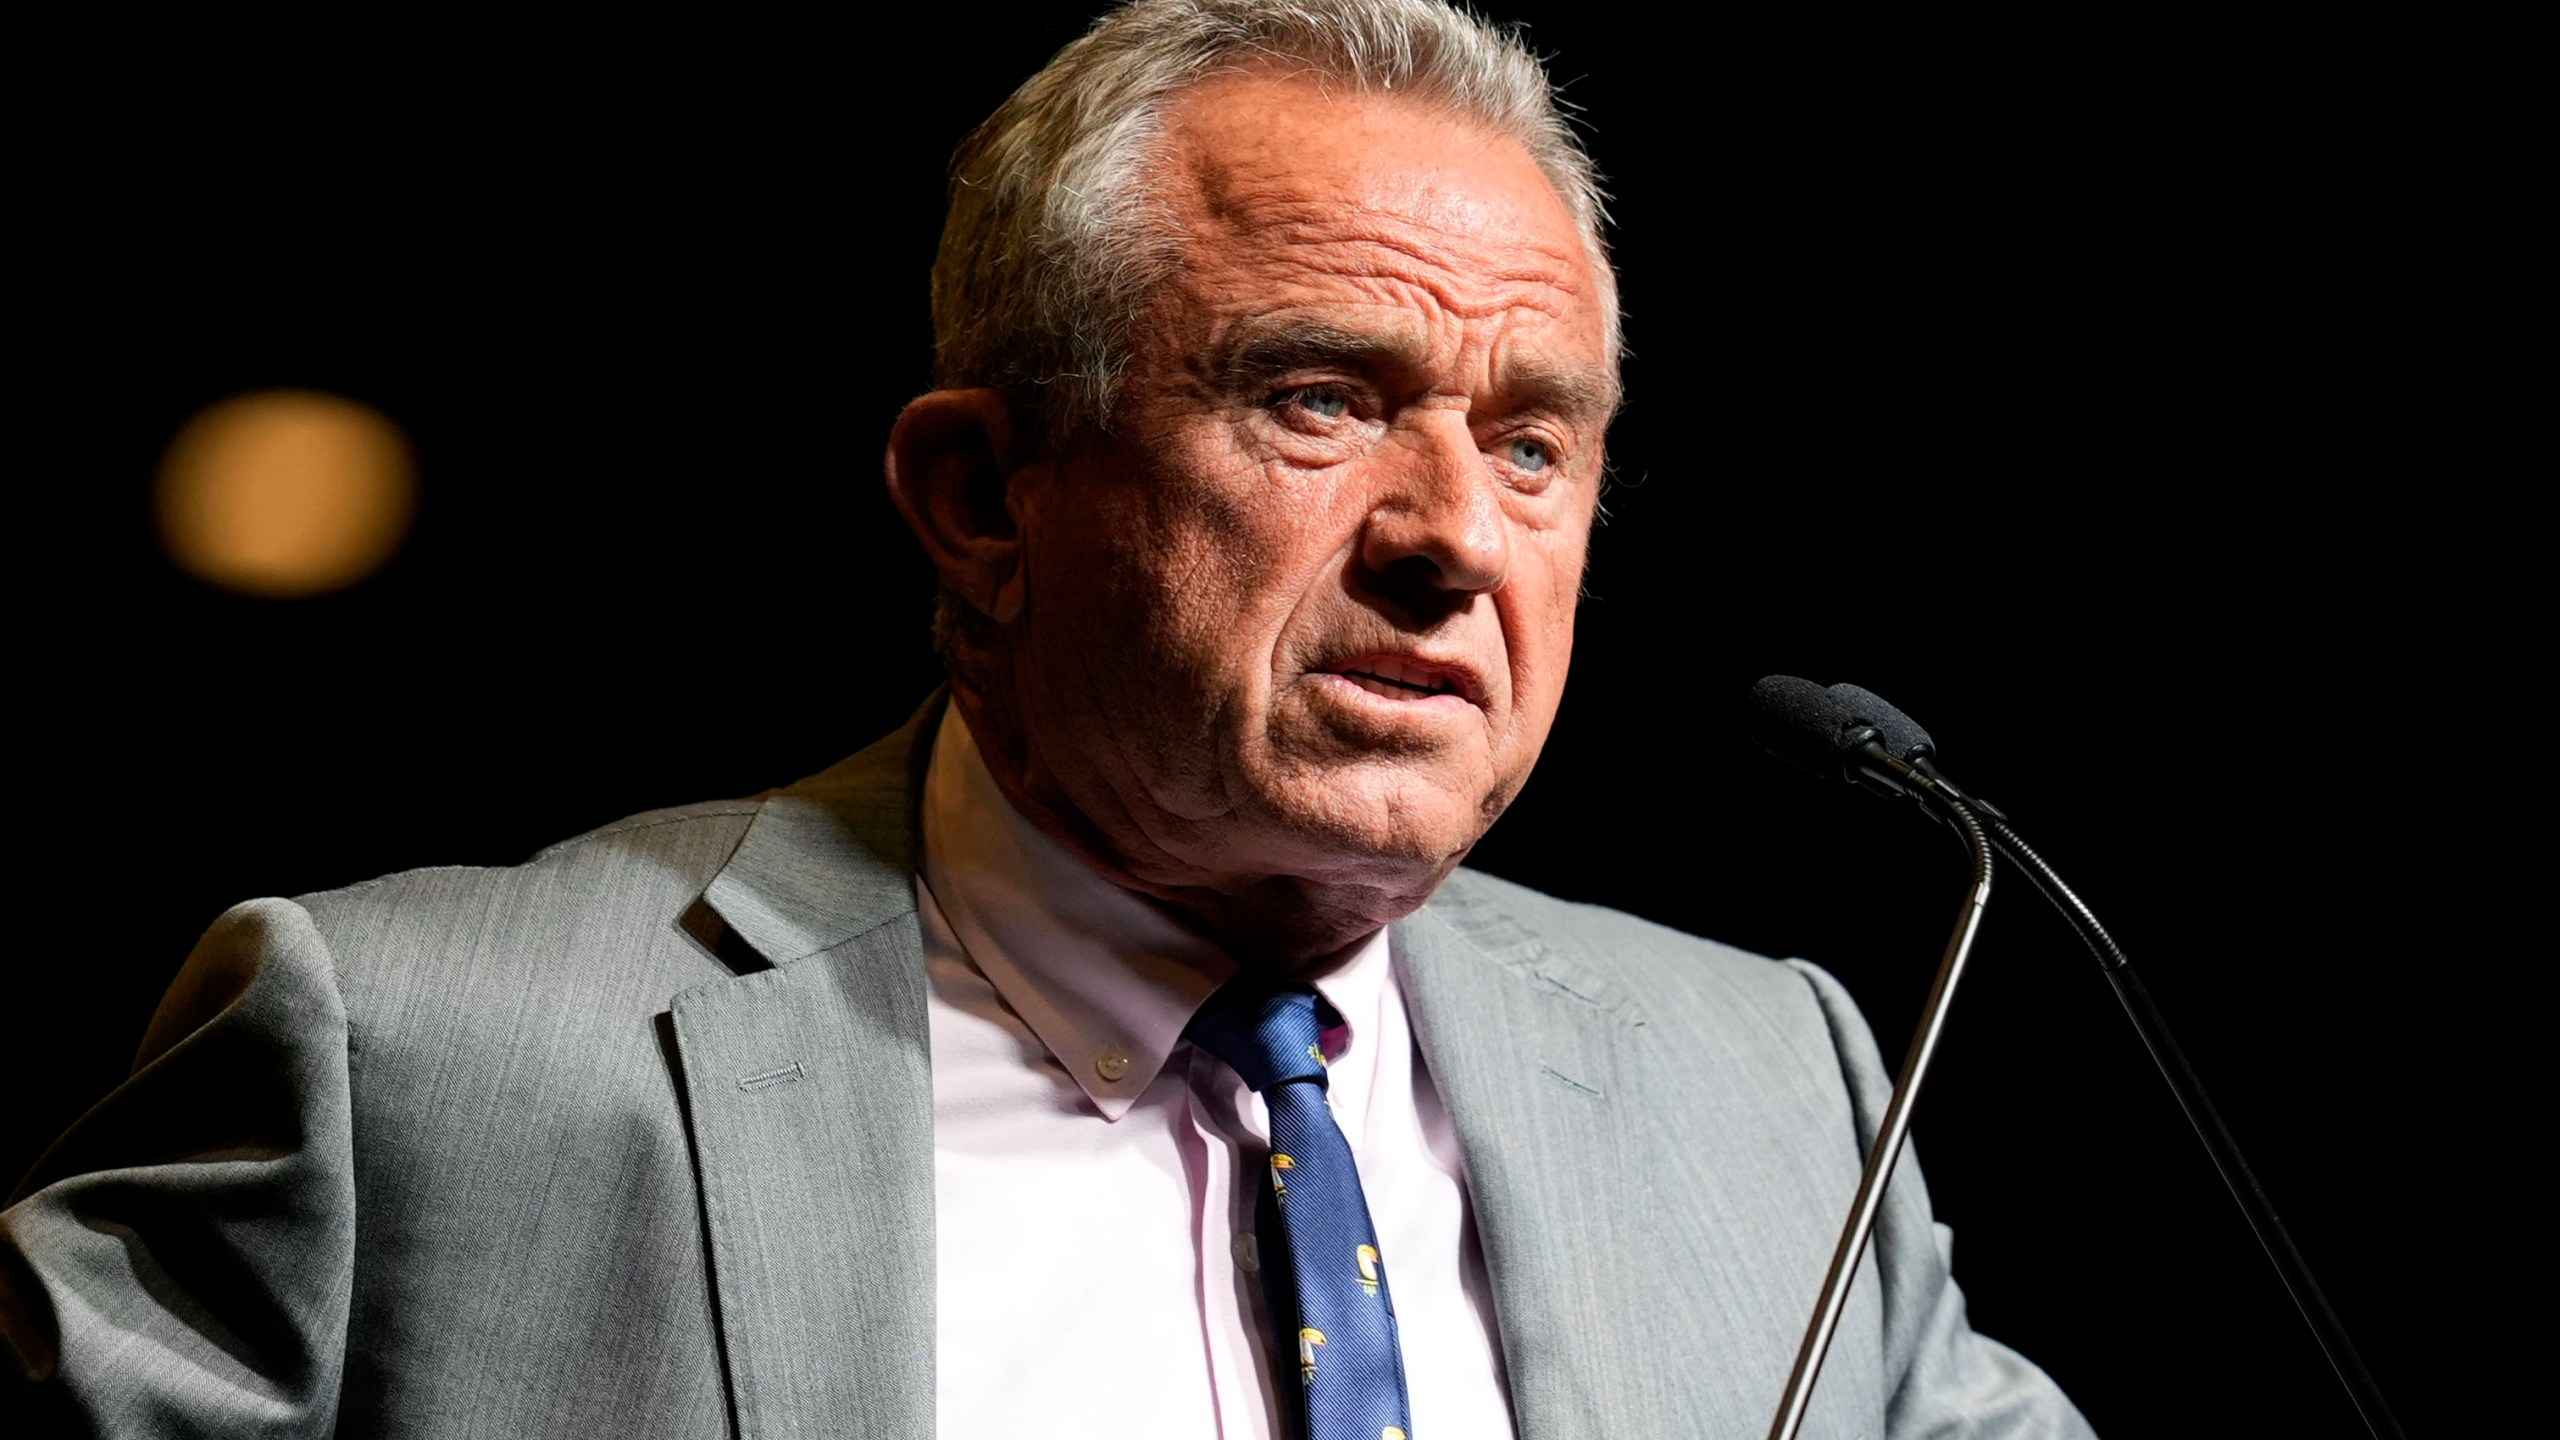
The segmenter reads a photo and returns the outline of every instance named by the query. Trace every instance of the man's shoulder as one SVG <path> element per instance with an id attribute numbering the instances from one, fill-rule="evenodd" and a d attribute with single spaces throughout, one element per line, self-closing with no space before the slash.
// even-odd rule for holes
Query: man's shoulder
<path id="1" fill-rule="evenodd" d="M 1737 1047 L 1762 1055 L 1792 1072 L 1823 1076 L 1825 1085 L 1837 1084 L 1841 1045 L 1872 1050 L 1854 1006 L 1832 977 L 1803 960 L 1776 960 L 1603 905 L 1566 899 L 1484 873 L 1462 869 L 1452 875 L 1425 910 L 1483 951 L 1544 987 L 1565 990 L 1638 1022 L 1659 1040 L 1699 1049 Z"/>
<path id="2" fill-rule="evenodd" d="M 1651 996 L 1677 995 L 1702 988 L 1714 991 L 1806 998 L 1810 976 L 1820 973 L 1802 962 L 1777 960 L 1603 905 L 1565 899 L 1478 870 L 1455 871 L 1427 908 L 1480 945 L 1498 951 L 1532 943 L 1573 968 L 1586 969 L 1625 985 L 1632 994 Z"/>
<path id="3" fill-rule="evenodd" d="M 498 913 L 521 919 L 564 905 L 586 915 L 624 910 L 656 913 L 665 892 L 690 888 L 696 895 L 734 851 L 769 797 L 665 807 L 633 815 L 555 843 L 517 864 L 431 866 L 396 872 L 342 887 L 294 896 L 290 900 L 329 930 L 460 920 L 466 914 Z"/>
<path id="4" fill-rule="evenodd" d="M 563 1001 L 597 986 L 637 986 L 633 1001 L 663 1003 L 667 988 L 716 977 L 707 944 L 684 928 L 686 914 L 737 849 L 766 800 L 712 801 L 639 813 L 549 846 L 516 865 L 426 867 L 398 872 L 339 888 L 244 904 L 222 917 L 207 940 L 272 949 L 301 936 L 308 956 L 324 956 L 334 984 L 344 992 L 351 1020 L 415 1013 L 418 1006 L 491 1013 L 526 1004 Z"/>
<path id="5" fill-rule="evenodd" d="M 715 800 L 637 813 L 549 846 L 519 864 L 415 868 L 340 888 L 240 906 L 215 929 L 244 925 L 301 932 L 321 942 L 355 1005 L 362 996 L 452 986 L 454 976 L 475 972 L 516 1000 L 559 999 L 520 992 L 599 982 L 665 1000 L 664 984 L 689 984 L 788 958 L 770 953 L 752 961 L 733 949 L 739 923 L 771 931 L 775 919 L 804 920 L 841 897 L 851 875 L 873 882 L 904 873 L 916 739 L 940 712 L 937 693 L 899 730 L 860 752 L 787 786 L 742 799 Z"/>

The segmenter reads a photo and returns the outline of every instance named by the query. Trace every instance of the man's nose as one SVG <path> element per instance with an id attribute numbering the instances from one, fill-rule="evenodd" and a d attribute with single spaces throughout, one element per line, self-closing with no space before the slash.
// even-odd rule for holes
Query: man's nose
<path id="1" fill-rule="evenodd" d="M 1363 563 L 1398 590 L 1453 598 L 1494 591 L 1507 580 L 1510 559 L 1509 528 L 1502 506 L 1501 487 L 1460 414 L 1440 414 L 1389 457 L 1365 526 L 1362 548 Z"/>

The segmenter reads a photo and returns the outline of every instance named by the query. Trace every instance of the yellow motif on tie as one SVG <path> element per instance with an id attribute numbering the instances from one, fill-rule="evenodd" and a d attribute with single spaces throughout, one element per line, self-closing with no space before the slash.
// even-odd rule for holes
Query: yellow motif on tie
<path id="1" fill-rule="evenodd" d="M 1285 1209 L 1287 1192 L 1282 1172 L 1295 1168 L 1294 1160 L 1288 1154 L 1276 1153 L 1270 1157 L 1269 1166 L 1276 1203 Z"/>
<path id="2" fill-rule="evenodd" d="M 1388 1426 L 1382 1428 L 1380 1440 L 1408 1440 L 1407 1433 L 1399 1427 Z"/>
<path id="3" fill-rule="evenodd" d="M 1320 1330 L 1310 1327 L 1300 1329 L 1298 1336 L 1298 1345 L 1303 1381 L 1311 1381 L 1316 1372 L 1315 1348 L 1326 1345 L 1326 1338 Z"/>
<path id="4" fill-rule="evenodd" d="M 1379 1288 L 1378 1253 L 1374 1247 L 1363 1243 L 1355 1251 L 1361 1287 L 1366 1295 L 1376 1297 Z"/>
<path id="5" fill-rule="evenodd" d="M 1320 1065 L 1329 1067 L 1329 1061 L 1321 1049 L 1320 1044 L 1311 1043 L 1305 1050 L 1309 1057 Z"/>

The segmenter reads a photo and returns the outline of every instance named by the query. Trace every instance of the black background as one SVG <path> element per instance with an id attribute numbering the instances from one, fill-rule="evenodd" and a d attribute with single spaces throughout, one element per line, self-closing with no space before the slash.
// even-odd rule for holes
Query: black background
<path id="1" fill-rule="evenodd" d="M 2528 699 L 2502 677 L 2525 647 L 2515 464 L 2488 435 L 2520 388 L 2480 352 L 2496 318 L 2494 202 L 2464 158 L 2501 96 L 2462 82 L 2449 36 L 2174 23 L 2154 11 L 2002 25 L 1841 18 L 1633 20 L 1560 4 L 1521 7 L 1611 178 L 1632 359 L 1568 700 L 1538 777 L 1477 854 L 1496 873 L 1835 970 L 1898 1055 L 1963 887 L 1961 857 L 1901 809 L 1780 769 L 1742 739 L 1737 698 L 1765 672 L 1864 683 L 1932 727 L 1949 770 L 2006 806 L 2129 945 L 2413 1433 L 2460 1433 L 2519 1342 L 2465 1333 L 2510 1211 L 2523 1107 L 2498 1067 L 2530 1029 L 2515 924 L 2528 871 L 2492 843 L 2525 779 Z M 0 1169 L 15 1174 L 122 1073 L 155 999 L 197 932 L 229 903 L 433 863 L 503 863 L 629 811 L 779 785 L 885 733 L 932 685 L 927 575 L 880 490 L 887 422 L 927 378 L 926 283 L 949 145 L 1081 24 L 1081 12 L 978 7 L 895 32 L 750 21 L 471 31 L 423 10 L 314 29 L 102 37 L 53 57 L 65 101 L 37 144 L 30 434 L 47 437 L 18 543 L 30 867 L 8 988 Z M 2092 965 L 2015 875 L 1999 892 L 1916 1131 L 1977 1324 L 2050 1368 L 2107 1435 L 2354 1433 L 2355 1420 Z M 245 601 L 173 574 L 149 537 L 147 478 L 174 429 L 210 400 L 275 384 L 336 390 L 382 408 L 416 440 L 424 497 L 412 544 L 372 583 L 320 602 Z"/>

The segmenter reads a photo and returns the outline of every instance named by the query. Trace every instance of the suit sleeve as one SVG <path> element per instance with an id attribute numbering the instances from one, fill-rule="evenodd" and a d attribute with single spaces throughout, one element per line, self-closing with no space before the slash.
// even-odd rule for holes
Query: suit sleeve
<path id="1" fill-rule="evenodd" d="M 2049 1377 L 2015 1352 L 1969 1328 L 1963 1295 L 1950 1273 L 1951 1231 L 1934 1221 L 1916 1163 L 1907 1148 L 1889 1184 L 1871 1245 L 1885 1302 L 1883 1348 L 1891 1387 L 1886 1406 L 1886 1435 L 1892 1439 L 2095 1440 L 2091 1427 Z M 1812 986 L 1831 1034 L 1853 1106 L 1861 1151 L 1872 1144 L 1890 1100 L 1892 1082 L 1862 1016 L 1840 983 L 1813 964 L 1789 961 Z"/>
<path id="2" fill-rule="evenodd" d="M 131 1076 L 46 1152 L 0 1216 L 0 1434 L 80 1436 L 324 1436 L 334 1424 L 348 1315 L 355 1233 L 346 1012 L 326 945 L 301 907 L 270 899 L 226 913 L 198 945 L 154 1016 Z"/>

